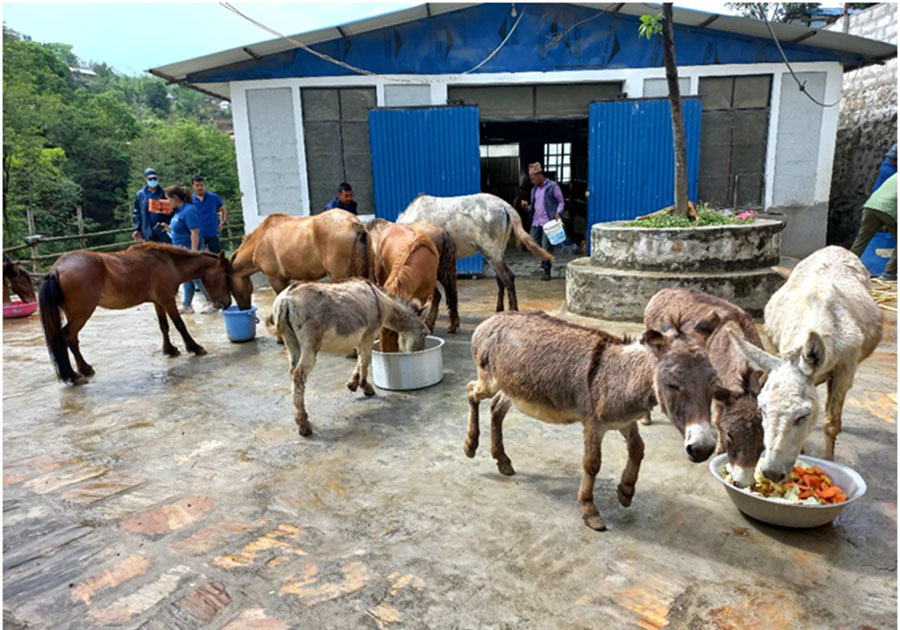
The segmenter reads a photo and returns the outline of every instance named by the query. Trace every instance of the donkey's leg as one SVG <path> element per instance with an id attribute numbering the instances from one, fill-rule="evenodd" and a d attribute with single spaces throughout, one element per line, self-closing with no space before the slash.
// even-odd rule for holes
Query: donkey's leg
<path id="1" fill-rule="evenodd" d="M 351 378 L 345 385 L 350 391 L 355 392 L 359 386 L 365 379 L 365 374 L 363 371 L 363 359 L 362 355 L 359 351 L 358 345 L 347 358 L 356 358 L 356 364 Z M 387 329 L 381 329 L 380 333 L 382 346 L 384 343 L 384 334 Z M 374 338 L 370 336 L 369 339 L 370 349 L 373 342 Z M 360 346 L 364 343 L 364 338 L 360 338 Z"/>
<path id="2" fill-rule="evenodd" d="M 488 381 L 485 374 L 479 368 L 477 381 L 472 381 L 467 384 L 467 397 L 469 404 L 469 416 L 467 430 L 467 436 L 464 446 L 464 452 L 470 458 L 474 457 L 478 447 L 480 431 L 479 426 L 479 406 L 482 401 L 493 396 L 495 392 L 490 390 L 487 385 Z"/>
<path id="3" fill-rule="evenodd" d="M 503 421 L 511 405 L 509 398 L 501 391 L 496 394 L 492 399 L 490 403 L 491 415 L 491 451 L 492 457 L 496 460 L 498 469 L 501 474 L 510 476 L 514 474 L 514 470 L 508 457 L 505 452 L 503 443 L 502 428 Z"/>
<path id="4" fill-rule="evenodd" d="M 360 356 L 360 384 L 365 396 L 370 397 L 375 394 L 374 388 L 368 380 L 374 339 L 370 337 L 365 337 L 358 348 L 358 352 Z"/>
<path id="5" fill-rule="evenodd" d="M 311 343 L 302 343 L 299 363 L 291 370 L 292 384 L 292 391 L 294 407 L 294 419 L 300 435 L 306 437 L 312 434 L 312 430 L 308 418 L 308 414 L 305 408 L 305 384 L 316 362 L 316 352 Z"/>
<path id="6" fill-rule="evenodd" d="M 176 357 L 180 355 L 180 351 L 172 344 L 169 335 L 169 324 L 166 316 L 166 312 L 161 305 L 154 303 L 159 324 L 163 339 L 163 353 L 171 357 Z"/>
<path id="7" fill-rule="evenodd" d="M 628 459 L 623 471 L 618 489 L 618 499 L 621 505 L 627 507 L 631 505 L 642 459 L 644 455 L 644 443 L 639 433 L 637 422 L 633 422 L 620 431 L 626 440 Z"/>
<path id="8" fill-rule="evenodd" d="M 841 432 L 842 418 L 842 411 L 846 395 L 852 385 L 855 374 L 855 365 L 854 367 L 833 372 L 828 379 L 827 384 L 826 415 L 824 424 L 825 440 L 825 459 L 834 460 L 834 452 L 836 437 Z"/>
<path id="9" fill-rule="evenodd" d="M 598 434 L 596 427 L 596 421 L 585 418 L 583 434 L 584 445 L 583 464 L 583 476 L 578 495 L 578 499 L 585 523 L 593 529 L 601 531 L 606 529 L 606 525 L 593 500 L 593 491 L 596 477 L 601 465 L 601 449 L 602 433 Z"/>
<path id="10" fill-rule="evenodd" d="M 640 419 L 640 421 L 643 425 L 648 426 L 652 424 L 651 415 L 651 413 L 649 409 Z"/>
<path id="11" fill-rule="evenodd" d="M 186 347 L 187 351 L 191 352 L 198 356 L 206 354 L 206 350 L 194 340 L 188 332 L 181 316 L 178 312 L 175 300 L 173 298 L 165 304 L 164 307 L 168 315 L 172 320 L 176 328 L 181 335 Z"/>

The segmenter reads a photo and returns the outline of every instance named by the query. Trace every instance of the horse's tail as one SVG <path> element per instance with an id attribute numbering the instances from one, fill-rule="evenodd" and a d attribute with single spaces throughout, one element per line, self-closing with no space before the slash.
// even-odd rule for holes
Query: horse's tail
<path id="1" fill-rule="evenodd" d="M 39 291 L 39 308 L 44 335 L 52 363 L 53 361 L 59 380 L 73 384 L 79 375 L 72 368 L 68 354 L 68 346 L 60 312 L 64 299 L 57 271 L 52 271 L 45 279 Z"/>
<path id="2" fill-rule="evenodd" d="M 442 238 L 443 242 L 440 250 L 438 270 L 438 280 L 444 289 L 446 297 L 448 310 L 452 313 L 456 312 L 458 307 L 457 286 L 457 274 L 456 259 L 457 249 L 455 241 L 446 229 L 441 228 Z"/>
<path id="3" fill-rule="evenodd" d="M 370 280 L 374 280 L 374 268 L 375 264 L 373 251 L 371 237 L 364 224 L 360 222 L 354 222 L 355 238 L 351 254 L 350 269 L 350 276 L 364 278 Z"/>
<path id="4" fill-rule="evenodd" d="M 513 207 L 508 204 L 504 204 L 517 244 L 524 245 L 532 254 L 541 259 L 552 261 L 554 256 L 545 250 L 524 230 L 520 217 Z"/>

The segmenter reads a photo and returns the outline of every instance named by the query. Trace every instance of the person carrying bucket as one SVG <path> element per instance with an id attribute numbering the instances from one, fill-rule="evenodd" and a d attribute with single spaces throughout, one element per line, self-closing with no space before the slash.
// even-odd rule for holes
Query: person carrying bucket
<path id="1" fill-rule="evenodd" d="M 528 173 L 532 186 L 529 205 L 524 200 L 521 202 L 523 207 L 528 207 L 532 214 L 531 235 L 546 250 L 552 254 L 554 247 L 544 226 L 553 220 L 560 221 L 563 214 L 565 203 L 559 186 L 556 182 L 545 177 L 540 162 L 529 164 Z M 552 261 L 541 261 L 543 272 L 542 280 L 549 281 L 551 277 Z"/>

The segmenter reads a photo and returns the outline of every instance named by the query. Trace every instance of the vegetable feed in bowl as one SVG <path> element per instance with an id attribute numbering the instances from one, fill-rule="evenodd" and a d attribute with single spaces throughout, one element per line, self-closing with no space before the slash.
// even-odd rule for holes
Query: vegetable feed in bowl
<path id="1" fill-rule="evenodd" d="M 757 467 L 755 474 L 755 484 L 743 491 L 773 501 L 796 505 L 830 505 L 845 502 L 848 498 L 843 489 L 833 483 L 831 479 L 822 468 L 797 460 L 785 481 L 773 482 L 765 478 Z M 732 484 L 731 468 L 730 464 L 726 464 L 720 472 L 726 483 Z"/>

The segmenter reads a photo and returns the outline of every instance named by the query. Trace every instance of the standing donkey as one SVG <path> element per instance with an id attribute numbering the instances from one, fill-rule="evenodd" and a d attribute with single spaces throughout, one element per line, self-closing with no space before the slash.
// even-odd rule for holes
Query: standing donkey
<path id="1" fill-rule="evenodd" d="M 690 330 L 704 320 L 712 325 L 712 329 L 703 331 L 697 342 L 705 340 L 710 360 L 723 386 L 715 392 L 712 414 L 712 421 L 718 432 L 717 453 L 727 452 L 735 486 L 745 487 L 753 484 L 755 468 L 763 448 L 762 416 L 757 401 L 762 373 L 753 369 L 739 349 L 732 344 L 730 336 L 735 335 L 758 348 L 763 346 L 753 320 L 745 310 L 721 298 L 690 288 L 665 288 L 656 293 L 647 304 L 644 313 L 644 323 L 647 328 L 664 327 L 667 321 L 680 321 L 685 329 Z"/>
<path id="2" fill-rule="evenodd" d="M 464 451 L 469 458 L 475 455 L 479 439 L 479 402 L 491 398 L 491 452 L 502 475 L 515 474 L 503 445 L 502 423 L 511 405 L 534 418 L 554 424 L 582 423 L 584 440 L 583 475 L 578 497 L 585 523 L 594 530 L 604 530 L 606 525 L 593 500 L 593 487 L 601 462 L 601 442 L 606 431 L 617 430 L 627 439 L 628 458 L 618 489 L 618 501 L 624 506 L 630 506 L 644 450 L 636 421 L 658 402 L 682 434 L 687 455 L 694 463 L 706 460 L 716 445 L 710 425 L 710 403 L 717 385 L 715 373 L 703 345 L 673 326 L 665 333 L 648 328 L 639 341 L 616 337 L 603 331 L 576 325 L 540 312 L 507 312 L 494 315 L 478 326 L 472 336 L 471 349 L 479 377 L 466 385 L 470 412 Z"/>
<path id="3" fill-rule="evenodd" d="M 301 436 L 309 436 L 312 432 L 305 406 L 305 384 L 315 364 L 318 351 L 347 352 L 356 349 L 358 357 L 353 375 L 346 385 L 352 392 L 361 386 L 366 397 L 374 395 L 374 387 L 367 381 L 373 343 L 382 327 L 398 332 L 400 351 L 409 352 L 423 349 L 428 330 L 422 320 L 425 309 L 414 302 L 410 304 L 395 296 L 390 295 L 367 280 L 352 279 L 334 283 L 297 283 L 278 294 L 273 304 L 273 311 L 266 321 L 269 331 L 283 339 L 289 354 L 292 383 L 295 421 Z"/>
<path id="4" fill-rule="evenodd" d="M 842 247 L 828 246 L 815 252 L 796 265 L 786 282 L 772 297 L 765 308 L 765 331 L 781 356 L 773 356 L 737 337 L 732 338 L 751 363 L 769 375 L 760 393 L 759 402 L 763 418 L 765 453 L 762 464 L 762 473 L 768 480 L 781 481 L 788 473 L 821 414 L 816 385 L 828 383 L 824 426 L 826 459 L 833 459 L 835 440 L 841 429 L 842 410 L 846 394 L 852 385 L 858 364 L 872 353 L 881 339 L 883 322 L 882 313 L 871 296 L 868 273 L 858 257 Z"/>

